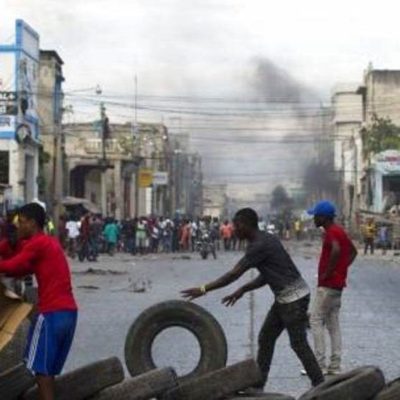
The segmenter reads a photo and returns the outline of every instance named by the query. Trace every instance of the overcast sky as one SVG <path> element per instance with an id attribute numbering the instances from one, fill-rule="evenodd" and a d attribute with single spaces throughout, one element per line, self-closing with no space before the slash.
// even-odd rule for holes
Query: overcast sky
<path id="1" fill-rule="evenodd" d="M 360 82 L 370 61 L 378 69 L 400 69 L 400 7 L 397 1 L 382 0 L 378 2 L 347 0 L 326 1 L 320 0 L 140 0 L 34 0 L 0 0 L 0 39 L 10 38 L 16 18 L 22 18 L 40 34 L 41 49 L 55 49 L 65 62 L 64 70 L 66 91 L 102 86 L 104 95 L 119 93 L 122 101 L 132 102 L 135 73 L 138 77 L 139 95 L 184 96 L 205 96 L 272 101 L 276 99 L 304 99 L 327 102 L 334 84 L 345 82 Z M 224 160 L 219 159 L 223 143 L 204 140 L 205 135 L 237 138 L 232 132 L 220 132 L 221 125 L 227 127 L 248 126 L 252 131 L 239 133 L 256 136 L 254 128 L 261 129 L 278 126 L 278 133 L 285 137 L 304 129 L 303 122 L 293 118 L 272 116 L 254 122 L 252 118 L 215 118 L 205 115 L 185 117 L 184 113 L 179 116 L 182 125 L 201 124 L 219 129 L 190 130 L 195 138 L 194 142 L 205 158 L 204 165 L 208 178 L 221 174 L 223 180 L 241 182 L 249 180 L 282 182 L 281 171 L 284 165 L 291 167 L 284 174 L 292 179 L 293 167 L 301 178 L 301 169 L 294 163 L 309 153 L 300 151 L 296 143 L 285 142 L 281 149 L 271 144 L 243 146 L 243 138 L 236 143 L 224 145 L 229 151 Z M 79 103 L 75 105 L 75 119 L 93 117 L 97 112 L 97 105 Z M 196 103 L 168 103 L 164 108 L 189 107 L 211 111 L 214 105 L 203 101 Z M 149 117 L 166 123 L 169 128 L 178 115 L 160 111 Z M 132 117 L 132 110 L 124 108 L 113 110 L 108 107 L 112 120 L 118 117 L 126 120 Z M 150 114 L 139 110 L 139 119 L 148 119 Z M 234 103 L 222 106 L 231 107 L 242 107 Z M 260 132 L 265 138 L 270 132 Z M 281 130 L 286 123 L 288 131 Z"/>
<path id="2" fill-rule="evenodd" d="M 66 88 L 89 87 L 99 83 L 107 90 L 127 91 L 133 84 L 133 74 L 138 73 L 141 91 L 150 94 L 166 93 L 215 94 L 241 90 L 255 57 L 267 58 L 289 71 L 295 78 L 317 89 L 325 98 L 335 81 L 360 80 L 369 60 L 378 68 L 398 68 L 400 64 L 399 2 L 385 0 L 374 2 L 347 0 L 326 1 L 316 0 L 281 0 L 277 1 L 251 0 L 71 0 L 64 2 L 53 0 L 1 0 L 0 34 L 3 39 L 10 31 L 15 18 L 23 18 L 40 33 L 42 49 L 56 49 L 65 61 Z"/>

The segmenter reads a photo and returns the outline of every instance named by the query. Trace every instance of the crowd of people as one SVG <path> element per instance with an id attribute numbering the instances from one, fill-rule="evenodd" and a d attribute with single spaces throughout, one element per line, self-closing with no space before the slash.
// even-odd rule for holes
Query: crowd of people
<path id="1" fill-rule="evenodd" d="M 244 243 L 238 240 L 231 221 L 227 220 L 221 221 L 217 218 L 205 217 L 191 218 L 145 217 L 127 219 L 119 221 L 110 217 L 104 218 L 100 215 L 88 213 L 80 217 L 75 215 L 61 216 L 59 226 L 59 240 L 70 257 L 75 258 L 80 249 L 84 248 L 95 253 L 107 253 L 113 256 L 118 250 L 135 255 L 141 255 L 151 253 L 192 252 L 196 251 L 196 245 L 204 233 L 207 233 L 217 250 L 231 251 L 244 249 Z"/>
<path id="2" fill-rule="evenodd" d="M 59 240 L 71 258 L 75 258 L 82 248 L 95 254 L 106 253 L 113 255 L 117 252 L 125 252 L 134 255 L 142 255 L 152 253 L 194 252 L 204 233 L 208 234 L 217 251 L 223 250 L 228 251 L 244 250 L 245 246 L 244 242 L 239 240 L 235 232 L 233 222 L 227 219 L 221 220 L 215 217 L 201 217 L 191 218 L 181 217 L 171 218 L 162 216 L 158 217 L 150 216 L 120 220 L 95 214 L 88 213 L 81 216 L 72 214 L 61 216 L 59 224 Z M 311 225 L 312 221 L 305 222 L 298 219 L 283 221 L 267 221 L 260 217 L 258 225 L 260 231 L 274 234 L 282 240 L 311 240 L 321 236 Z"/>
<path id="3" fill-rule="evenodd" d="M 348 270 L 357 255 L 357 250 L 349 237 L 342 227 L 335 223 L 336 210 L 334 205 L 328 201 L 321 201 L 307 212 L 313 216 L 315 226 L 325 231 L 318 268 L 318 285 L 311 309 L 310 323 L 314 341 L 313 350 L 309 344 L 306 332 L 308 317 L 307 312 L 311 297 L 311 289 L 277 236 L 266 233 L 257 213 L 250 208 L 241 209 L 235 215 L 233 223 L 208 218 L 173 220 L 166 218 L 142 218 L 119 222 L 112 218 L 104 219 L 88 213 L 81 218 L 62 218 L 59 230 L 61 242 L 71 250 L 78 239 L 90 247 L 99 239 L 96 235 L 104 237 L 107 250 L 113 253 L 120 242 L 130 250 L 139 251 L 144 247 L 151 251 L 157 251 L 164 244 L 164 238 L 168 236 L 167 251 L 190 250 L 194 239 L 204 229 L 210 230 L 226 251 L 235 249 L 235 244 L 248 244 L 245 254 L 232 269 L 213 281 L 183 290 L 181 295 L 191 301 L 207 293 L 230 285 L 253 267 L 258 271 L 258 276 L 221 300 L 227 306 L 232 306 L 247 292 L 269 285 L 274 295 L 274 301 L 259 332 L 257 359 L 261 374 L 261 380 L 251 389 L 250 393 L 261 392 L 268 379 L 275 345 L 283 330 L 287 330 L 292 348 L 300 360 L 313 386 L 321 384 L 327 375 L 341 374 L 342 343 L 339 316 L 343 291 L 346 287 Z M 61 373 L 73 342 L 78 316 L 78 308 L 73 292 L 69 265 L 59 240 L 50 234 L 53 226 L 46 218 L 44 207 L 34 202 L 22 207 L 5 221 L 4 227 L 6 236 L 0 242 L 0 273 L 10 278 L 19 278 L 34 275 L 38 284 L 38 311 L 33 320 L 28 338 L 24 360 L 28 369 L 36 376 L 40 400 L 55 400 L 55 377 Z M 329 333 L 331 344 L 331 355 L 327 358 L 324 337 L 326 329 Z"/>

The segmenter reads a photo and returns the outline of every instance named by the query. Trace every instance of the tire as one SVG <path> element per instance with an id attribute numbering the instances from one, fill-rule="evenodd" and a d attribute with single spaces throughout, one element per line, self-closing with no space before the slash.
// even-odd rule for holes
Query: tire
<path id="1" fill-rule="evenodd" d="M 144 374 L 128 379 L 117 385 L 107 388 L 91 399 L 92 400 L 142 400 L 151 399 L 159 396 L 165 392 L 174 388 L 178 385 L 177 375 L 172 368 L 164 368 L 162 369 L 150 371 Z"/>
<path id="2" fill-rule="evenodd" d="M 152 346 L 156 336 L 164 330 L 171 327 L 181 327 L 186 329 L 193 333 L 199 342 L 201 353 L 199 363 L 192 372 L 180 377 L 180 382 L 185 381 L 214 370 L 222 368 L 226 365 L 227 357 L 227 344 L 225 335 L 218 321 L 207 311 L 198 305 L 186 301 L 176 300 L 171 300 L 154 305 L 143 312 L 133 323 L 128 332 L 125 344 L 125 358 L 127 367 L 131 376 L 136 376 L 157 368 L 152 357 Z"/>
<path id="3" fill-rule="evenodd" d="M 124 377 L 123 367 L 118 358 L 114 357 L 108 359 L 102 360 L 80 368 L 74 371 L 67 373 L 56 378 L 55 384 L 56 400 L 83 400 L 95 395 L 107 387 L 115 385 L 123 381 Z M 38 400 L 38 391 L 36 387 L 27 392 L 23 397 L 23 400 Z"/>
<path id="4" fill-rule="evenodd" d="M 193 379 L 179 385 L 179 387 L 168 392 L 162 397 L 162 400 L 215 400 L 224 398 L 238 391 L 260 383 L 262 376 L 258 365 L 254 360 L 250 359 L 219 370 L 208 373 L 198 378 Z"/>
<path id="5" fill-rule="evenodd" d="M 385 386 L 382 391 L 378 393 L 378 395 L 373 399 L 376 400 L 396 400 L 400 399 L 400 378 L 395 379 L 397 380 L 392 381 Z"/>
<path id="6" fill-rule="evenodd" d="M 385 383 L 383 373 L 379 368 L 372 366 L 367 366 L 358 368 L 346 373 L 328 379 L 323 383 L 312 389 L 300 397 L 299 400 L 337 400 L 341 399 L 352 400 L 362 400 L 371 399 L 383 388 Z"/>
<path id="7" fill-rule="evenodd" d="M 247 396 L 242 396 L 232 397 L 228 399 L 230 400 L 296 400 L 295 398 L 290 396 L 281 394 L 273 393 L 261 393 L 257 395 Z"/>
<path id="8" fill-rule="evenodd" d="M 27 339 L 28 334 L 30 326 L 30 321 L 27 319 L 21 323 L 15 334 L 11 340 L 0 352 L 0 373 L 1 373 L 22 363 L 26 345 Z"/>
<path id="9" fill-rule="evenodd" d="M 201 256 L 203 260 L 206 260 L 208 257 L 208 252 L 203 250 L 201 252 Z"/>
<path id="10" fill-rule="evenodd" d="M 23 393 L 35 384 L 35 378 L 25 366 L 24 364 L 19 364 L 19 365 L 0 374 L 0 399 L 15 400 Z"/>
<path id="11" fill-rule="evenodd" d="M 295 398 L 287 395 L 275 393 L 261 393 L 256 395 L 246 396 L 247 395 L 232 397 L 228 399 L 230 400 L 295 400 Z"/>

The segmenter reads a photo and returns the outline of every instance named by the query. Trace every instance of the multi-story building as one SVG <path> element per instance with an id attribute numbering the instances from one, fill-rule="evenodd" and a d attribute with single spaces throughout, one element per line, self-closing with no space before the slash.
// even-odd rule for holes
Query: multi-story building
<path id="1" fill-rule="evenodd" d="M 400 153 L 398 148 L 392 148 L 368 158 L 358 169 L 363 169 L 363 174 L 361 179 L 362 195 L 362 207 L 367 210 L 380 213 L 383 212 L 392 206 L 400 204 Z M 379 118 L 387 118 L 396 125 L 400 127 L 400 110 L 398 106 L 400 103 L 400 70 L 374 70 L 371 65 L 364 75 L 364 83 L 359 88 L 358 92 L 362 96 L 363 124 L 363 128 L 368 129 L 371 125 L 375 116 Z"/>
<path id="2" fill-rule="evenodd" d="M 342 84 L 336 86 L 332 97 L 333 121 L 334 170 L 340 183 L 340 190 L 338 198 L 340 205 L 340 213 L 347 223 L 354 224 L 361 197 L 360 172 L 359 168 L 362 162 L 362 147 L 360 131 L 362 122 L 362 96 L 357 92 L 358 88 L 358 84 Z"/>
<path id="3" fill-rule="evenodd" d="M 81 123 L 63 125 L 65 140 L 65 149 L 67 162 L 68 192 L 70 196 L 87 199 L 96 205 L 104 215 L 112 215 L 119 219 L 137 216 L 153 214 L 161 215 L 166 213 L 170 210 L 169 185 L 169 140 L 167 128 L 161 124 L 145 124 L 140 123 L 134 126 L 130 123 L 122 124 L 110 124 L 106 139 L 102 137 L 102 131 L 93 123 Z"/>
<path id="4" fill-rule="evenodd" d="M 214 217 L 222 218 L 226 217 L 228 213 L 227 206 L 228 199 L 227 194 L 227 184 L 207 184 L 203 186 L 203 197 L 204 215 Z"/>
<path id="5" fill-rule="evenodd" d="M 400 126 L 400 110 L 398 106 L 400 99 L 400 70 L 376 70 L 370 65 L 364 75 L 364 82 L 359 88 L 358 93 L 362 94 L 363 102 L 363 121 L 367 124 L 371 123 L 373 115 L 390 118 L 393 123 Z"/>
<path id="6" fill-rule="evenodd" d="M 171 135 L 171 183 L 170 187 L 171 195 L 171 215 L 177 214 L 190 216 L 194 218 L 203 214 L 203 184 L 202 159 L 199 153 L 190 151 L 190 138 L 189 134 L 175 134 Z"/>
<path id="7" fill-rule="evenodd" d="M 62 69 L 63 61 L 56 51 L 44 51 L 40 50 L 40 57 L 39 91 L 38 96 L 38 112 L 40 119 L 41 145 L 42 143 L 41 156 L 39 167 L 40 180 L 39 183 L 39 197 L 47 204 L 50 212 L 56 201 L 61 201 L 56 196 L 63 197 L 64 193 L 63 165 L 65 161 L 63 155 L 63 139 L 61 126 L 63 110 L 63 98 L 62 85 L 64 78 Z"/>
<path id="8" fill-rule="evenodd" d="M 7 188 L 7 196 L 2 201 L 18 205 L 31 201 L 38 197 L 38 173 L 40 140 L 39 135 L 38 92 L 40 54 L 39 53 L 39 34 L 22 20 L 17 20 L 15 27 L 15 40 L 11 43 L 0 45 L 0 171 L 1 188 Z"/>
<path id="9" fill-rule="evenodd" d="M 396 125 L 400 126 L 400 112 L 398 106 L 400 102 L 400 71 L 375 70 L 370 66 L 364 75 L 364 81 L 361 85 L 352 84 L 342 85 L 334 92 L 333 101 L 334 116 L 333 121 L 334 128 L 335 170 L 340 174 L 341 182 L 341 207 L 346 220 L 356 229 L 358 220 L 357 215 L 358 211 L 381 213 L 393 205 L 400 203 L 400 154 L 398 149 L 388 149 L 381 153 L 365 156 L 363 138 L 367 133 L 373 122 L 374 117 L 390 119 Z"/>
<path id="10" fill-rule="evenodd" d="M 135 129 L 136 134 L 135 139 L 136 147 L 135 145 L 132 155 L 140 160 L 139 170 L 139 178 L 143 171 L 149 178 L 146 183 L 138 179 L 137 193 L 139 210 L 138 215 L 165 215 L 170 213 L 171 205 L 171 192 L 170 188 L 171 182 L 171 147 L 169 134 L 167 128 L 163 124 L 149 123 L 138 123 Z"/>

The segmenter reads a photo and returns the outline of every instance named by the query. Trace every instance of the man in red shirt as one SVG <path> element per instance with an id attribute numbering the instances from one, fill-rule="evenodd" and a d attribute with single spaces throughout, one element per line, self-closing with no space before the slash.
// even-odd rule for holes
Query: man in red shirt
<path id="1" fill-rule="evenodd" d="M 318 270 L 318 286 L 311 313 L 310 323 L 314 339 L 314 348 L 315 354 L 320 366 L 324 373 L 333 375 L 341 372 L 341 355 L 342 349 L 341 334 L 339 320 L 339 314 L 341 303 L 342 292 L 346 285 L 347 275 L 348 269 L 354 260 L 357 254 L 357 250 L 342 227 L 341 227 L 334 222 L 336 211 L 334 205 L 328 201 L 323 200 L 316 204 L 314 208 L 307 212 L 314 217 L 315 226 L 323 228 L 325 232 Z M 326 365 L 325 348 L 325 326 L 327 329 L 330 337 L 331 345 L 331 356 L 329 366 Z"/>
<path id="2" fill-rule="evenodd" d="M 38 284 L 38 314 L 29 334 L 25 358 L 26 365 L 36 376 L 39 389 L 40 400 L 54 400 L 54 376 L 60 374 L 70 350 L 75 330 L 77 319 L 77 306 L 72 291 L 70 271 L 62 248 L 58 240 L 43 233 L 46 217 L 45 210 L 38 203 L 31 203 L 22 207 L 18 213 L 18 236 L 25 241 L 17 254 L 6 260 L 0 260 L 0 274 L 15 277 L 23 277 L 30 274 L 34 274 Z"/>

